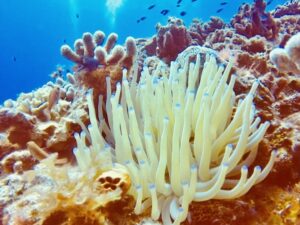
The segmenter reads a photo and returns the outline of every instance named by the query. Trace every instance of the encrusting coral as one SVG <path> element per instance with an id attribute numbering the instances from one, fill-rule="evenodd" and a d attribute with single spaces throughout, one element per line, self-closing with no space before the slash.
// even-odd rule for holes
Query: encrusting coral
<path id="1" fill-rule="evenodd" d="M 226 68 L 218 66 L 214 57 L 208 55 L 202 68 L 201 55 L 197 54 L 195 63 L 190 63 L 190 57 L 185 57 L 184 66 L 172 61 L 169 77 L 161 76 L 155 71 L 150 75 L 148 68 L 144 66 L 139 83 L 134 75 L 130 83 L 126 78 L 126 70 L 114 96 L 107 92 L 107 99 L 105 108 L 108 116 L 108 124 L 103 120 L 102 107 L 102 100 L 98 109 L 100 123 L 98 122 L 91 92 L 88 98 L 89 111 L 91 123 L 88 128 L 84 127 L 82 133 L 76 135 L 77 147 L 74 151 L 79 167 L 84 171 L 99 165 L 105 171 L 121 164 L 126 167 L 129 172 L 132 184 L 128 194 L 134 196 L 136 203 L 134 210 L 135 214 L 141 214 L 151 207 L 151 218 L 157 220 L 161 217 L 164 224 L 179 224 L 187 218 L 189 205 L 193 201 L 205 201 L 211 199 L 229 199 L 236 198 L 246 193 L 254 185 L 262 181 L 269 173 L 274 163 L 276 154 L 273 150 L 269 161 L 263 170 L 258 166 L 254 167 L 253 173 L 249 176 L 248 166 L 252 164 L 257 154 L 257 148 L 269 125 L 268 121 L 260 125 L 260 118 L 255 118 L 255 108 L 252 102 L 255 91 L 259 83 L 256 81 L 245 98 L 237 103 L 233 89 L 236 77 L 232 75 L 229 84 L 226 83 L 232 66 L 230 61 Z M 86 138 L 90 144 L 86 144 Z"/>

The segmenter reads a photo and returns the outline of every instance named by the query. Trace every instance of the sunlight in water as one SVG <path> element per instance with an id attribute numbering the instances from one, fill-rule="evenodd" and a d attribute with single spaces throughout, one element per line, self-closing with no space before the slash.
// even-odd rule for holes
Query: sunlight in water
<path id="1" fill-rule="evenodd" d="M 76 2 L 76 0 L 69 0 L 69 15 L 71 19 L 72 25 L 72 27 L 76 34 L 77 32 L 78 34 L 77 30 L 78 32 L 77 26 L 78 28 L 77 23 L 77 16 L 79 11 L 78 6 Z"/>
<path id="2" fill-rule="evenodd" d="M 115 19 L 116 15 L 116 12 L 119 7 L 121 7 L 121 6 L 123 2 L 123 0 L 106 0 L 106 6 L 108 10 L 108 11 L 111 15 L 111 20 L 112 24 L 114 24 L 116 17 Z"/>

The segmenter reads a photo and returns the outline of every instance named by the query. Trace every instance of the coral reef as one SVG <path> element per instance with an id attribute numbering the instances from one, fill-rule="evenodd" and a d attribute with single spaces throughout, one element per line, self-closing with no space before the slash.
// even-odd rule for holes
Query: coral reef
<path id="1" fill-rule="evenodd" d="M 174 17 L 169 17 L 167 26 L 162 26 L 159 22 L 156 26 L 157 34 L 149 41 L 140 42 L 139 44 L 142 45 L 141 50 L 146 52 L 146 56 L 151 56 L 155 55 L 161 59 L 168 64 L 176 59 L 178 54 L 180 53 L 189 46 L 194 45 L 201 45 L 205 43 L 206 38 L 209 34 L 221 29 L 225 27 L 225 23 L 220 18 L 216 17 L 211 17 L 210 21 L 206 23 L 203 23 L 196 19 L 195 18 L 189 28 L 186 28 L 182 20 Z"/>
<path id="2" fill-rule="evenodd" d="M 288 224 L 296 224 L 300 221 L 296 218 L 300 215 L 300 210 L 299 205 L 297 202 L 299 198 L 299 184 L 296 184 L 292 190 L 287 191 L 277 186 L 259 185 L 255 186 L 252 191 L 241 198 L 234 200 L 224 201 L 216 200 L 200 203 L 193 203 L 190 208 L 191 213 L 189 220 L 182 224 L 190 224 L 194 225 L 203 223 L 206 224 L 216 224 L 237 225 L 241 224 L 250 225 L 255 225 L 264 224 L 262 225 L 277 224 L 283 225 Z"/>
<path id="3" fill-rule="evenodd" d="M 297 9 L 298 1 L 293 1 L 287 2 L 284 7 L 286 14 L 283 16 L 275 16 L 276 12 L 280 11 L 280 7 L 273 11 L 269 12 L 265 12 L 266 4 L 263 0 L 257 0 L 252 5 L 244 4 L 240 7 L 239 12 L 232 20 L 230 24 L 225 24 L 220 18 L 212 17 L 210 21 L 205 24 L 195 18 L 189 28 L 184 28 L 184 24 L 181 20 L 174 18 L 170 18 L 166 26 L 157 25 L 163 30 L 158 29 L 156 35 L 149 40 L 138 40 L 138 50 L 143 53 L 142 58 L 155 55 L 164 61 L 169 64 L 171 59 L 175 59 L 180 52 L 178 52 L 183 46 L 200 45 L 211 48 L 220 52 L 220 57 L 226 59 L 233 56 L 238 62 L 238 68 L 242 67 L 249 70 L 257 75 L 264 74 L 273 69 L 272 65 L 268 65 L 266 58 L 268 53 L 272 50 L 277 43 L 281 46 L 285 45 L 288 39 L 299 31 L 300 27 L 300 15 L 293 12 Z M 172 42 L 168 43 L 172 38 L 164 38 L 172 34 L 171 30 L 181 30 L 179 41 L 172 51 L 163 50 L 166 45 L 171 46 Z M 163 45 L 158 46 L 158 39 L 162 40 Z M 160 55 L 157 48 L 166 53 Z"/>
<path id="4" fill-rule="evenodd" d="M 271 170 L 275 161 L 275 151 L 271 152 L 271 157 L 263 170 L 258 165 L 248 178 L 248 168 L 254 160 L 257 153 L 257 148 L 269 125 L 269 121 L 259 125 L 261 118 L 255 118 L 255 110 L 252 106 L 253 96 L 259 83 L 255 81 L 248 95 L 237 105 L 234 99 L 233 87 L 236 77 L 232 75 L 229 84 L 226 83 L 231 69 L 232 64 L 228 63 L 226 69 L 217 66 L 216 60 L 214 56 L 207 57 L 205 63 L 200 57 L 208 53 L 193 51 L 195 59 L 194 63 L 190 63 L 191 57 L 191 52 L 188 48 L 188 52 L 182 52 L 181 59 L 171 63 L 170 75 L 159 77 L 155 69 L 151 75 L 145 66 L 138 84 L 135 79 L 131 84 L 124 78 L 112 97 L 108 96 L 106 108 L 108 115 L 108 123 L 99 127 L 96 116 L 92 93 L 88 99 L 90 119 L 89 129 L 83 128 L 84 132 L 76 135 L 77 147 L 74 151 L 79 166 L 84 172 L 98 164 L 102 170 L 109 170 L 120 164 L 126 167 L 130 175 L 132 182 L 130 193 L 136 201 L 134 213 L 138 215 L 144 213 L 151 205 L 151 218 L 156 221 L 161 217 L 164 224 L 179 224 L 187 218 L 189 205 L 193 201 L 199 202 L 214 199 L 232 199 L 242 196 L 254 185 L 264 180 Z M 86 145 L 86 138 L 90 140 L 91 146 Z M 113 155 L 110 145 L 115 146 Z M 116 186 L 108 183 L 109 189 Z M 235 115 L 231 115 L 235 106 Z M 144 133 L 143 138 L 138 133 Z M 196 83 L 200 76 L 200 83 Z M 201 68 L 202 74 L 198 75 Z M 103 183 L 108 182 L 103 179 Z"/>
<path id="5" fill-rule="evenodd" d="M 40 224 L 44 225 L 51 224 L 68 224 L 72 225 L 81 224 L 103 224 L 107 217 L 102 208 L 109 203 L 119 201 L 129 182 L 128 175 L 118 171 L 123 171 L 121 167 L 116 172 L 111 171 L 98 177 L 99 170 L 91 170 L 86 173 L 80 172 L 77 168 L 72 168 L 68 165 L 61 167 L 55 167 L 56 156 L 51 156 L 46 159 L 42 160 L 38 166 L 33 170 L 26 171 L 22 177 L 16 176 L 9 177 L 1 181 L 1 187 L 2 191 L 0 197 L 1 207 L 13 201 L 3 212 L 2 224 Z M 102 179 L 109 180 L 116 184 L 115 179 L 124 184 L 117 187 L 108 189 L 106 185 L 103 186 Z M 5 192 L 10 192 L 10 198 L 6 198 Z"/>
<path id="6" fill-rule="evenodd" d="M 78 117 L 85 121 L 88 118 L 83 99 L 84 97 L 84 92 L 80 90 L 72 84 L 59 78 L 56 85 L 51 82 L 34 92 L 26 94 L 21 94 L 16 101 L 10 100 L 4 101 L 4 106 L 0 110 L 0 115 L 1 149 L 0 156 L 1 164 L 7 165 L 5 156 L 11 153 L 14 159 L 14 154 L 18 154 L 18 150 L 29 150 L 36 161 L 46 157 L 51 153 L 58 153 L 60 158 L 67 158 L 72 160 L 71 150 L 75 145 L 74 132 L 79 131 L 80 127 L 76 121 Z M 29 141 L 35 144 L 35 148 L 28 148 Z M 37 153 L 37 149 L 43 149 L 43 154 Z M 13 171 L 5 169 L 3 172 Z M 77 94 L 74 93 L 75 87 L 77 90 Z M 23 169 L 31 168 L 26 166 Z M 16 153 L 12 152 L 17 151 Z"/>
<path id="7" fill-rule="evenodd" d="M 213 17 L 205 23 L 195 19 L 188 28 L 181 19 L 170 18 L 166 25 L 158 25 L 156 34 L 151 38 L 134 39 L 129 36 L 123 46 L 117 45 L 117 34 L 110 34 L 104 43 L 105 36 L 104 32 L 86 33 L 74 43 L 74 50 L 69 46 L 61 46 L 62 55 L 76 64 L 71 72 L 60 66 L 50 76 L 56 80 L 30 93 L 23 93 L 15 100 L 6 100 L 0 110 L 0 224 L 6 225 L 17 224 L 73 224 L 123 224 L 160 224 L 170 218 L 167 201 L 163 208 L 161 202 L 165 197 L 161 183 L 156 184 L 156 180 L 170 185 L 173 199 L 171 217 L 177 221 L 187 219 L 181 224 L 242 224 L 251 225 L 262 224 L 271 225 L 300 224 L 299 194 L 300 180 L 300 106 L 299 49 L 300 15 L 299 1 L 291 0 L 271 11 L 266 12 L 266 2 L 257 0 L 252 4 L 243 4 L 230 23 L 225 23 L 221 18 Z M 210 199 L 206 201 L 196 202 L 184 197 L 184 190 L 189 190 L 190 180 L 173 193 L 172 168 L 168 156 L 164 176 L 151 176 L 162 167 L 146 170 L 142 169 L 149 161 L 138 160 L 140 150 L 130 152 L 134 163 L 124 162 L 130 155 L 122 155 L 126 145 L 137 145 L 138 136 L 130 126 L 135 117 L 140 137 L 144 139 L 143 124 L 140 117 L 131 116 L 134 111 L 137 115 L 154 114 L 165 110 L 169 116 L 169 125 L 174 120 L 173 109 L 165 109 L 168 105 L 165 94 L 169 83 L 160 83 L 171 79 L 170 74 L 189 72 L 185 77 L 188 86 L 192 79 L 196 61 L 204 62 L 206 53 L 216 58 L 215 70 L 230 61 L 232 66 L 228 80 L 236 79 L 232 89 L 234 103 L 232 119 L 245 102 L 253 91 L 253 84 L 258 85 L 251 108 L 256 110 L 251 122 L 259 120 L 261 124 L 270 124 L 258 146 L 252 165 L 260 165 L 267 169 L 272 150 L 277 149 L 274 166 L 264 181 L 251 188 L 246 194 L 235 199 Z M 156 102 L 136 98 L 131 93 L 144 87 L 136 85 L 146 77 L 150 81 L 143 84 L 158 88 L 146 95 L 157 97 Z M 258 167 L 240 168 L 236 177 L 225 176 L 224 181 L 232 180 L 236 183 L 248 170 L 250 175 L 258 171 Z M 158 116 L 152 121 L 154 129 L 146 137 L 162 136 L 164 124 L 155 123 Z M 107 99 L 120 93 L 120 106 L 114 109 Z M 217 168 L 225 168 L 220 161 L 224 157 L 223 150 L 218 159 L 210 163 Z M 191 138 L 181 140 L 191 144 L 196 141 L 195 136 L 205 132 L 190 132 Z M 181 169 L 178 174 L 188 170 L 182 162 L 188 158 L 181 157 L 178 164 Z M 158 150 L 165 139 L 160 138 L 153 148 Z M 140 187 L 137 182 L 134 171 L 142 175 Z M 144 178 L 152 177 L 152 185 L 148 188 Z M 89 157 L 100 149 L 101 157 Z M 168 213 L 156 220 L 163 209 Z M 107 145 L 95 140 L 100 136 Z M 237 142 L 242 139 L 238 135 L 232 139 Z M 186 95 L 180 93 L 188 100 L 192 92 Z M 218 194 L 231 190 L 222 188 Z M 199 75 L 203 74 L 203 68 L 199 68 Z M 189 130 L 194 131 L 195 121 Z M 190 150 L 199 145 L 189 145 Z M 121 86 L 116 85 L 124 77 Z M 149 112 L 145 111 L 142 107 L 149 107 Z M 94 90 L 91 99 L 90 87 Z M 120 136 L 115 139 L 115 130 Z M 188 159 L 194 159 L 198 155 L 193 155 Z M 195 90 L 200 83 L 196 80 Z M 127 101 L 130 95 L 133 103 Z M 182 117 L 183 123 L 189 117 Z M 144 200 L 140 209 L 140 199 Z M 126 122 L 122 125 L 122 116 Z M 191 70 L 186 62 L 191 63 Z M 205 167 L 200 164 L 197 169 Z"/>

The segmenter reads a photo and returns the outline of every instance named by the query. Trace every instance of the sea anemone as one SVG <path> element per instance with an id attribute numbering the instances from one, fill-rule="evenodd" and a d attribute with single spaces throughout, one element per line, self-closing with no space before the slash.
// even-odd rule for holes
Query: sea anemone
<path id="1" fill-rule="evenodd" d="M 226 67 L 218 65 L 214 56 L 206 55 L 206 62 L 202 65 L 199 53 L 194 62 L 190 62 L 190 57 L 185 59 L 185 63 L 181 66 L 176 62 L 171 63 L 169 76 L 161 76 L 158 68 L 150 74 L 148 67 L 144 67 L 138 82 L 137 71 L 129 81 L 126 77 L 127 71 L 124 71 L 123 80 L 117 85 L 116 92 L 112 95 L 110 87 L 110 77 L 107 78 L 107 98 L 106 103 L 99 96 L 98 116 L 93 103 L 92 92 L 88 96 L 89 113 L 91 123 L 87 128 L 81 123 L 83 130 L 81 134 L 76 134 L 77 147 L 74 152 L 80 168 L 86 170 L 96 166 L 104 171 L 108 170 L 121 164 L 126 167 L 130 174 L 131 184 L 128 194 L 133 195 L 136 202 L 134 210 L 135 214 L 140 214 L 151 208 L 151 218 L 157 221 L 160 217 L 164 224 L 179 224 L 187 218 L 189 204 L 193 201 L 205 201 L 211 199 L 233 199 L 245 194 L 254 185 L 262 181 L 269 173 L 274 163 L 276 154 L 273 150 L 269 161 L 263 170 L 260 166 L 255 166 L 250 175 L 248 168 L 255 160 L 259 144 L 269 126 L 269 122 L 261 123 L 261 119 L 257 117 L 253 100 L 259 81 L 254 82 L 251 89 L 244 99 L 237 102 L 233 88 L 237 76 L 232 75 L 228 84 L 232 62 L 228 63 Z M 103 111 L 107 114 L 107 119 L 105 119 Z"/>

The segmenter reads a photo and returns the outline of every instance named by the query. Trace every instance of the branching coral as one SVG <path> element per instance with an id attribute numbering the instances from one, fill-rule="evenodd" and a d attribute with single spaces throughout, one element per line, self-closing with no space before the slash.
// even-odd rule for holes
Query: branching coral
<path id="1" fill-rule="evenodd" d="M 157 70 L 150 74 L 146 66 L 143 71 L 139 82 L 136 81 L 136 73 L 130 84 L 126 77 L 126 70 L 121 84 L 117 85 L 116 93 L 112 95 L 109 90 L 107 94 L 108 100 L 105 107 L 108 115 L 108 124 L 103 119 L 102 110 L 103 106 L 101 99 L 98 109 L 100 123 L 98 122 L 91 94 L 88 100 L 91 125 L 87 128 L 83 127 L 83 132 L 76 136 L 78 148 L 74 150 L 79 166 L 84 170 L 99 164 L 105 169 L 110 169 L 119 164 L 125 165 L 131 174 L 132 185 L 129 193 L 135 197 L 136 203 L 134 211 L 137 215 L 146 211 L 151 205 L 151 216 L 155 221 L 161 217 L 164 224 L 178 224 L 187 218 L 189 204 L 193 201 L 205 201 L 211 199 L 227 199 L 236 198 L 246 193 L 254 185 L 262 181 L 269 174 L 275 159 L 275 151 L 271 153 L 271 158 L 263 170 L 258 166 L 254 167 L 253 173 L 249 175 L 248 167 L 253 163 L 257 153 L 257 147 L 269 125 L 268 121 L 260 125 L 260 118 L 255 118 L 255 108 L 252 102 L 254 95 L 259 83 L 255 82 L 247 96 L 236 104 L 235 95 L 233 89 L 236 77 L 232 75 L 229 84 L 226 83 L 233 63 L 228 63 L 227 67 L 218 66 L 213 56 L 208 56 L 202 69 L 200 61 L 201 55 L 197 55 L 195 63 L 189 63 L 190 57 L 186 58 L 183 66 L 175 62 L 171 63 L 170 73 L 169 77 L 157 75 Z M 87 145 L 86 138 L 91 145 Z"/>
<path id="2" fill-rule="evenodd" d="M 157 29 L 156 46 L 157 44 L 156 52 L 159 58 L 163 58 L 168 63 L 176 58 L 178 54 L 191 44 L 192 39 L 188 31 L 184 25 L 183 20 L 177 18 L 171 17 L 168 20 L 168 24 L 167 26 L 163 26 L 159 24 L 157 25 Z"/>
<path id="3" fill-rule="evenodd" d="M 207 37 L 210 33 L 214 33 L 217 30 L 222 30 L 226 26 L 224 22 L 221 18 L 217 17 L 212 17 L 209 19 L 211 20 L 206 23 L 204 23 L 196 19 L 193 20 L 190 26 L 188 31 L 193 40 L 193 44 L 197 45 L 198 44 L 203 45 L 205 42 Z"/>
<path id="4" fill-rule="evenodd" d="M 115 46 L 118 36 L 117 34 L 111 33 L 108 37 L 104 47 L 101 47 L 105 38 L 105 34 L 101 31 L 96 31 L 93 36 L 91 33 L 84 33 L 82 39 L 76 40 L 74 44 L 75 52 L 67 45 L 63 45 L 61 48 L 61 52 L 63 56 L 72 61 L 84 67 L 91 69 L 95 69 L 99 65 L 103 65 L 105 66 L 119 64 L 121 60 L 124 64 L 128 63 L 129 65 L 123 65 L 126 66 L 130 66 L 130 63 L 131 62 L 127 62 L 128 58 L 132 58 L 135 54 L 135 42 L 132 37 L 127 38 L 126 43 L 126 49 L 120 46 L 119 45 Z"/>
<path id="5" fill-rule="evenodd" d="M 277 6 L 275 10 L 272 13 L 274 16 L 276 18 L 288 15 L 299 15 L 300 13 L 300 2 L 297 0 L 289 0 L 291 1 L 286 1 L 285 4 Z"/>
<path id="6" fill-rule="evenodd" d="M 104 94 L 106 93 L 105 87 L 106 89 L 105 80 L 106 76 L 110 76 L 112 81 L 113 90 L 115 85 L 122 77 L 122 69 L 126 68 L 129 72 L 132 67 L 134 60 L 136 57 L 137 52 L 135 40 L 131 37 L 128 37 L 125 42 L 125 47 L 116 44 L 118 35 L 112 32 L 107 38 L 107 39 L 104 45 L 105 34 L 101 31 L 96 31 L 93 36 L 91 33 L 84 33 L 81 39 L 76 40 L 74 44 L 74 52 L 69 45 L 63 45 L 61 48 L 61 53 L 63 56 L 77 64 L 77 68 L 75 70 L 75 76 L 80 84 L 88 88 L 93 88 L 95 95 Z"/>
<path id="7" fill-rule="evenodd" d="M 267 40 L 273 40 L 277 38 L 278 32 L 278 27 L 274 19 L 270 13 L 265 12 L 266 6 L 266 2 L 263 0 L 256 0 L 252 7 L 248 4 L 241 5 L 239 12 L 231 21 L 231 25 L 235 28 L 237 33 L 243 35 L 247 37 L 252 37 L 256 35 L 264 36 Z"/>

